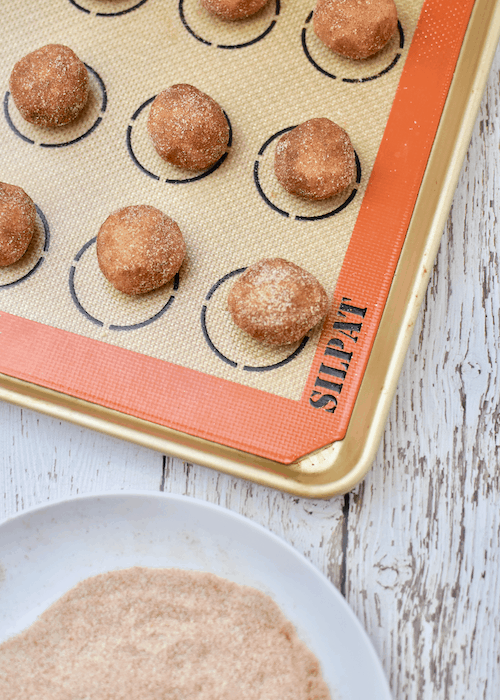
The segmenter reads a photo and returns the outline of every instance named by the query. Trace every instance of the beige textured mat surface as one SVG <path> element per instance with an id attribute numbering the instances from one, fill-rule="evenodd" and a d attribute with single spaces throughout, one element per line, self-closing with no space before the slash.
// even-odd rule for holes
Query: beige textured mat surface
<path id="1" fill-rule="evenodd" d="M 318 276 L 331 298 L 382 135 L 423 0 L 397 0 L 401 30 L 376 58 L 356 63 L 336 57 L 318 42 L 308 21 L 315 2 L 308 0 L 271 1 L 257 17 L 231 26 L 210 17 L 197 0 L 151 0 L 141 3 L 125 0 L 54 0 L 11 0 L 3 12 L 4 34 L 9 40 L 2 48 L 0 75 L 5 111 L 0 123 L 0 139 L 7 149 L 2 155 L 1 180 L 22 186 L 40 208 L 39 232 L 25 260 L 0 272 L 0 310 L 291 399 L 300 398 L 319 336 L 319 328 L 291 362 L 269 371 L 249 371 L 274 365 L 293 355 L 298 346 L 276 349 L 261 346 L 233 327 L 224 303 L 231 283 L 223 277 L 265 256 L 284 256 Z M 93 239 L 107 215 L 121 206 L 143 203 L 159 207 L 178 222 L 187 242 L 188 254 L 177 283 L 139 298 L 129 298 L 113 289 L 98 270 Z M 342 207 L 351 192 L 327 203 L 303 203 L 286 194 L 274 179 L 272 164 L 275 139 L 261 149 L 275 134 L 310 117 L 328 116 L 348 131 L 362 166 L 353 201 Z M 232 145 L 223 163 L 209 175 L 189 182 L 166 182 L 194 178 L 192 173 L 180 172 L 162 161 L 152 147 L 145 129 L 150 99 L 164 88 L 179 82 L 191 83 L 217 100 L 227 113 L 232 129 Z M 13 64 L 26 53 L 49 42 L 68 44 L 90 68 L 92 98 L 82 118 L 56 133 L 24 123 L 8 95 L 8 80 Z M 37 268 L 19 284 L 14 284 L 43 257 Z M 321 217 L 335 209 L 341 210 L 328 218 L 313 220 L 306 217 Z M 244 43 L 242 48 L 220 48 Z"/>

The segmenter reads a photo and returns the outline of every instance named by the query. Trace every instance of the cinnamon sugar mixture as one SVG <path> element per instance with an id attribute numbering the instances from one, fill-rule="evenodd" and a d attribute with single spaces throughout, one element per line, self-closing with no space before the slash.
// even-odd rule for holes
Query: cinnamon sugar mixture
<path id="1" fill-rule="evenodd" d="M 97 238 L 97 255 L 100 268 L 104 275 L 118 290 L 128 294 L 142 294 L 160 287 L 168 282 L 179 270 L 186 252 L 186 246 L 181 232 L 176 222 L 155 207 L 144 205 L 132 205 L 121 209 L 111 214 L 101 226 Z"/>
<path id="2" fill-rule="evenodd" d="M 314 30 L 320 40 L 336 53 L 356 60 L 365 59 L 373 55 L 382 49 L 397 30 L 398 15 L 394 0 L 317 0 L 313 20 Z"/>
<path id="3" fill-rule="evenodd" d="M 292 343 L 299 340 L 326 315 L 328 308 L 328 297 L 323 287 L 313 275 L 295 264 L 281 258 L 271 258 L 259 261 L 250 266 L 233 285 L 228 297 L 228 307 L 234 321 L 237 325 L 256 339 L 272 345 L 280 345 Z"/>
<path id="4" fill-rule="evenodd" d="M 14 263 L 20 259 L 26 251 L 33 236 L 36 225 L 36 209 L 33 202 L 23 189 L 15 185 L 0 182 L 0 268 Z"/>
<path id="5" fill-rule="evenodd" d="M 171 569 L 135 568 L 98 575 L 81 582 L 47 610 L 30 628 L 0 646 L 0 697 L 4 700 L 252 700 L 330 700 L 331 696 L 321 676 L 318 661 L 299 639 L 294 629 L 271 598 L 255 589 L 233 583 L 212 574 Z"/>
<path id="6" fill-rule="evenodd" d="M 25 56 L 14 65 L 9 81 L 12 97 L 21 115 L 29 122 L 44 127 L 59 127 L 71 122 L 81 113 L 87 102 L 89 94 L 88 74 L 85 65 L 68 46 L 57 44 L 49 44 L 38 49 Z"/>
<path id="7" fill-rule="evenodd" d="M 245 19 L 255 14 L 265 6 L 269 0 L 201 0 L 201 4 L 210 12 L 223 19 L 231 21 Z"/>
<path id="8" fill-rule="evenodd" d="M 321 117 L 307 120 L 282 136 L 278 142 L 275 153 L 275 170 L 276 176 L 285 189 L 292 194 L 308 199 L 318 201 L 330 198 L 342 192 L 350 185 L 356 173 L 355 153 L 348 134 L 339 126 L 327 118 Z"/>
<path id="9" fill-rule="evenodd" d="M 148 130 L 156 150 L 162 158 L 176 166 L 190 170 L 202 170 L 216 163 L 226 150 L 229 139 L 229 127 L 222 108 L 212 98 L 191 85 L 185 84 L 176 84 L 166 89 L 157 96 L 152 104 L 148 119 Z"/>

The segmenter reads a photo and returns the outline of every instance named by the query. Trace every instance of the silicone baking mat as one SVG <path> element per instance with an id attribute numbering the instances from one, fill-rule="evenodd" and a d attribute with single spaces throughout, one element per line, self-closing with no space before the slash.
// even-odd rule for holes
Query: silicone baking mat
<path id="1" fill-rule="evenodd" d="M 271 0 L 260 14 L 243 22 L 226 23 L 210 16 L 196 0 L 17 0 L 3 9 L 6 38 L 0 71 L 3 99 L 1 180 L 22 186 L 38 205 L 38 232 L 26 256 L 17 264 L 0 270 L 0 372 L 209 440 L 287 464 L 343 437 L 381 316 L 470 15 L 473 1 L 398 0 L 399 31 L 378 56 L 359 63 L 337 57 L 323 46 L 312 32 L 312 0 Z M 273 349 L 253 341 L 232 325 L 225 303 L 232 281 L 255 260 L 277 256 L 289 259 L 318 276 L 333 303 L 326 322 L 296 345 Z M 172 284 L 150 294 L 132 298 L 115 291 L 98 270 L 94 239 L 104 218 L 121 206 L 143 203 L 157 206 L 177 221 L 187 241 L 188 257 Z M 181 172 L 160 160 L 145 131 L 149 107 L 157 92 L 179 82 L 191 83 L 221 103 L 231 128 L 231 146 L 218 164 L 204 173 Z M 271 166 L 278 136 L 308 118 L 327 116 L 348 131 L 357 154 L 357 179 L 343 195 L 322 203 L 305 203 L 286 194 L 275 180 Z M 73 124 L 55 131 L 33 127 L 22 120 L 9 94 L 8 79 L 14 63 L 26 53 L 47 43 L 66 43 L 87 63 L 92 95 L 85 113 Z"/>

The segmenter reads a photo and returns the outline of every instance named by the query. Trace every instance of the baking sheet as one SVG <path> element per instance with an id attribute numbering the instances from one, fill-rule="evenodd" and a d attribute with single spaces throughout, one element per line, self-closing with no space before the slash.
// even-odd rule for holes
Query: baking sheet
<path id="1" fill-rule="evenodd" d="M 311 2 L 271 3 L 259 17 L 231 27 L 209 17 L 194 0 L 175 3 L 59 2 L 57 14 L 51 2 L 12 4 L 8 30 L 13 41 L 4 49 L 1 78 L 5 86 L 14 61 L 37 46 L 56 41 L 72 46 L 90 68 L 94 97 L 81 122 L 51 134 L 21 122 L 6 89 L 0 137 L 9 155 L 2 161 L 2 179 L 24 186 L 39 206 L 39 234 L 27 261 L 1 272 L 0 302 L 3 351 L 1 371 L 261 456 L 287 463 L 344 435 L 428 156 L 472 3 L 453 6 L 436 1 L 398 2 L 400 31 L 377 58 L 354 65 L 327 52 L 311 32 Z M 224 304 L 231 274 L 262 256 L 286 256 L 316 274 L 333 299 L 331 315 L 303 347 L 270 350 L 246 339 L 230 322 Z M 188 259 L 176 283 L 134 301 L 113 290 L 96 269 L 94 235 L 110 211 L 130 203 L 153 203 L 178 221 L 188 241 Z M 217 170 L 194 182 L 188 173 L 179 173 L 160 161 L 151 147 L 144 128 L 151 96 L 174 82 L 190 82 L 219 100 L 231 121 L 233 140 L 229 154 Z M 360 163 L 357 181 L 345 199 L 324 204 L 299 204 L 276 186 L 270 169 L 275 135 L 310 116 L 329 116 L 350 132 Z M 405 83 L 399 87 L 391 128 L 384 132 L 420 13 L 420 25 Z M 417 104 L 423 89 L 429 101 Z M 361 238 L 352 246 L 356 226 Z M 34 260 L 39 266 L 26 277 Z M 372 194 L 365 196 L 369 180 Z"/>

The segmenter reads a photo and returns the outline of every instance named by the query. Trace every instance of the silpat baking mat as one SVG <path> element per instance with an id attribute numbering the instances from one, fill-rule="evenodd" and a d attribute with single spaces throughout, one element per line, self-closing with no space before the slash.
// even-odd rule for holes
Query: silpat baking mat
<path id="1" fill-rule="evenodd" d="M 311 23 L 314 1 L 270 2 L 255 18 L 229 24 L 210 17 L 197 0 L 18 0 L 4 9 L 5 43 L 2 50 L 3 119 L 0 124 L 2 155 L 1 180 L 22 186 L 38 206 L 38 232 L 23 260 L 0 271 L 0 372 L 193 435 L 287 464 L 344 436 L 384 306 L 474 1 L 398 0 L 399 31 L 378 56 L 358 63 L 333 55 L 315 38 Z M 297 345 L 275 349 L 257 344 L 232 325 L 225 303 L 232 282 L 246 266 L 264 257 L 285 257 L 313 273 L 322 282 L 333 304 L 326 322 Z M 176 219 L 187 241 L 188 257 L 175 281 L 158 291 L 132 299 L 118 292 L 100 275 L 95 254 L 95 235 L 110 212 L 130 204 L 151 204 Z M 193 84 L 222 104 L 231 127 L 231 146 L 216 167 L 198 175 L 178 170 L 159 159 L 146 133 L 147 113 L 156 93 L 178 82 Z M 357 154 L 357 179 L 342 196 L 320 203 L 305 203 L 285 193 L 273 178 L 272 161 L 278 136 L 307 118 L 327 116 L 348 131 Z M 49 42 L 69 45 L 88 66 L 92 95 L 85 112 L 75 123 L 54 131 L 31 126 L 20 117 L 9 94 L 8 79 L 14 63 L 25 54 Z"/>

